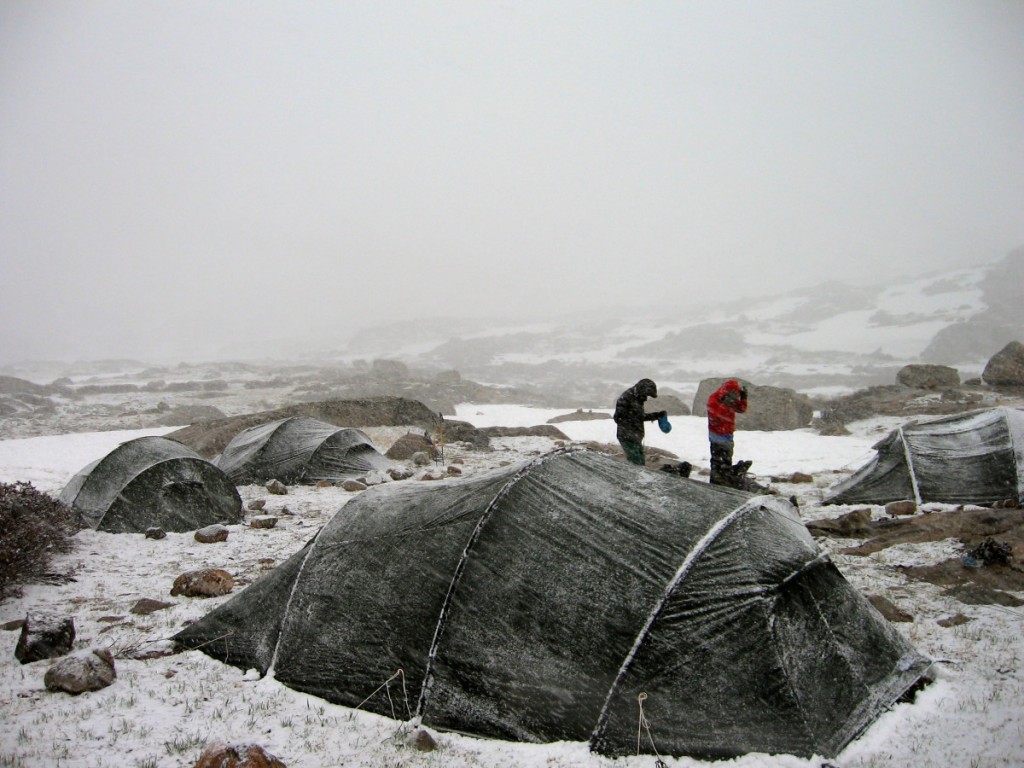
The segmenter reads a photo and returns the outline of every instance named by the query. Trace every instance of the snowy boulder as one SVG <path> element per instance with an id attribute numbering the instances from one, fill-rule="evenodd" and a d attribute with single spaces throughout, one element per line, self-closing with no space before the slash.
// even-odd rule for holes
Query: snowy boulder
<path id="1" fill-rule="evenodd" d="M 216 543 L 226 541 L 229 533 L 228 529 L 224 525 L 215 524 L 203 528 L 195 532 L 194 539 L 201 543 Z"/>
<path id="2" fill-rule="evenodd" d="M 172 596 L 183 595 L 187 597 L 213 597 L 230 593 L 234 584 L 232 576 L 224 570 L 209 568 L 183 573 L 175 579 L 170 593 Z"/>
<path id="3" fill-rule="evenodd" d="M 73 618 L 69 617 L 42 613 L 31 613 L 26 616 L 15 650 L 15 657 L 23 664 L 61 656 L 70 652 L 76 633 Z"/>
<path id="4" fill-rule="evenodd" d="M 957 369 L 943 365 L 911 364 L 905 366 L 898 371 L 896 377 L 897 384 L 914 389 L 935 390 L 942 390 L 950 388 L 956 388 L 960 386 L 960 377 Z"/>
<path id="5" fill-rule="evenodd" d="M 982 375 L 983 380 L 989 385 L 1016 386 L 1024 386 L 1024 344 L 1013 340 L 991 358 L 986 365 Z"/>
<path id="6" fill-rule="evenodd" d="M 114 661 L 110 652 L 105 649 L 93 649 L 93 650 L 68 656 L 58 661 L 45 672 L 44 684 L 48 691 L 61 691 L 74 695 L 102 689 L 112 684 L 116 677 Z"/>

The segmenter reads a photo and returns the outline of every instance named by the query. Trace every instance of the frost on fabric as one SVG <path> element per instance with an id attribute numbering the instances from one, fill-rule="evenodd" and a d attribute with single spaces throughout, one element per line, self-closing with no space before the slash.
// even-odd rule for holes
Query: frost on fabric
<path id="1" fill-rule="evenodd" d="M 901 499 L 954 504 L 987 504 L 1011 498 L 1024 499 L 1024 412 L 1012 408 L 1000 407 L 946 417 L 922 423 L 910 422 L 893 431 L 875 446 L 877 454 L 870 462 L 830 490 L 823 503 L 846 504 L 879 504 Z"/>
<path id="2" fill-rule="evenodd" d="M 97 530 L 115 533 L 142 532 L 151 526 L 177 532 L 193 530 L 215 523 L 236 524 L 242 520 L 241 502 L 237 489 L 222 471 L 181 443 L 163 437 L 149 436 L 125 442 L 102 458 L 86 466 L 69 481 L 59 499 L 74 509 L 87 525 Z"/>
<path id="3" fill-rule="evenodd" d="M 854 591 L 818 549 L 787 503 L 656 473 L 588 451 L 561 451 L 474 478 L 422 486 L 398 484 L 372 489 L 346 505 L 301 553 L 177 636 L 178 641 L 243 668 L 257 667 L 288 686 L 346 705 L 394 717 L 394 700 L 375 692 L 401 668 L 410 704 L 425 725 L 491 737 L 533 742 L 588 741 L 599 751 L 618 755 L 636 749 L 638 693 L 645 692 L 652 735 L 661 754 L 731 755 L 754 751 L 833 755 L 918 679 L 927 663 Z"/>
<path id="4" fill-rule="evenodd" d="M 355 477 L 373 469 L 387 469 L 395 464 L 379 452 L 364 432 L 353 428 L 342 428 L 310 417 L 296 416 L 243 430 L 230 441 L 216 463 L 237 484 L 262 483 L 274 478 L 286 483 L 314 483 L 321 480 L 334 481 Z"/>

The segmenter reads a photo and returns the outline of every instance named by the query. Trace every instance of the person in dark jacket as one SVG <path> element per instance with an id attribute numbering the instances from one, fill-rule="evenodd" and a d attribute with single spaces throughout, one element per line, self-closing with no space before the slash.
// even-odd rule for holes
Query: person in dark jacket
<path id="1" fill-rule="evenodd" d="M 613 418 L 617 426 L 616 435 L 628 461 L 641 466 L 645 465 L 643 442 L 645 431 L 645 422 L 658 420 L 666 415 L 665 411 L 645 413 L 644 404 L 648 397 L 657 397 L 657 387 L 654 381 L 644 378 L 622 393 L 617 399 Z"/>
<path id="2" fill-rule="evenodd" d="M 710 396 L 707 402 L 708 426 L 711 456 L 711 468 L 710 483 L 738 488 L 744 488 L 743 477 L 751 464 L 748 460 L 733 465 L 734 436 L 736 415 L 747 411 L 747 389 L 734 379 L 729 379 Z"/>

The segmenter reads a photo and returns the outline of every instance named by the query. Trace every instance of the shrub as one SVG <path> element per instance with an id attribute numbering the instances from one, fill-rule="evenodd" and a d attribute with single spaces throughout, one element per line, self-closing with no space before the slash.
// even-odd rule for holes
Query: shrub
<path id="1" fill-rule="evenodd" d="M 18 482 L 13 484 L 0 483 L 0 600 L 14 592 L 14 585 L 45 575 L 53 554 L 68 551 L 71 546 L 70 538 L 79 528 L 76 517 L 69 507 L 35 488 L 28 482 Z"/>

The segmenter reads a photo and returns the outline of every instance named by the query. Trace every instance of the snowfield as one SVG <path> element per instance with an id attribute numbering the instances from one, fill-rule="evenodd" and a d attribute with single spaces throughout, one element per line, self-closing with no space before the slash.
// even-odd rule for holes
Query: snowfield
<path id="1" fill-rule="evenodd" d="M 208 742 L 259 743 L 292 768 L 432 766 L 515 768 L 654 768 L 657 757 L 647 754 L 614 760 L 590 753 L 584 743 L 520 744 L 431 731 L 439 746 L 435 752 L 418 752 L 406 743 L 410 724 L 335 705 L 215 661 L 197 651 L 169 655 L 169 636 L 232 596 L 204 599 L 169 596 L 172 581 L 181 573 L 203 567 L 224 567 L 237 581 L 233 595 L 295 552 L 354 495 L 339 488 L 291 487 L 285 496 L 270 496 L 261 485 L 239 488 L 244 503 L 265 498 L 265 512 L 280 517 L 273 530 L 233 525 L 226 543 L 199 545 L 188 532 L 153 541 L 139 534 L 77 533 L 73 551 L 54 560 L 52 582 L 25 585 L 22 596 L 0 603 L 0 625 L 23 618 L 31 610 L 73 615 L 77 632 L 75 649 L 108 648 L 116 657 L 117 679 L 109 688 L 75 697 L 45 691 L 42 678 L 51 661 L 22 665 L 13 657 L 19 631 L 0 631 L 0 767 L 128 768 L 191 767 Z M 848 580 L 863 593 L 884 595 L 915 618 L 896 626 L 921 652 L 935 659 L 935 682 L 920 692 L 913 704 L 896 704 L 834 760 L 802 759 L 787 755 L 751 754 L 723 763 L 738 768 L 787 768 L 912 766 L 918 768 L 1019 766 L 1024 764 L 1024 609 L 962 604 L 931 584 L 908 581 L 894 565 L 938 562 L 960 553 L 955 541 L 896 546 L 867 557 L 831 555 Z M 818 506 L 824 489 L 871 457 L 871 446 L 895 424 L 891 419 L 857 423 L 849 437 L 822 437 L 810 431 L 737 433 L 736 457 L 753 459 L 753 472 L 787 496 L 796 495 L 804 520 L 839 515 L 850 508 Z M 59 435 L 0 441 L 0 481 L 27 481 L 56 496 L 74 473 L 127 439 L 172 429 Z M 548 437 L 492 438 L 493 453 L 474 453 L 457 444 L 445 446 L 445 458 L 470 476 L 553 449 Z M 698 468 L 708 466 L 705 419 L 673 416 L 671 433 L 648 430 L 648 443 L 691 461 Z M 525 426 L 541 424 L 566 410 L 462 404 L 457 417 L 479 426 Z M 614 422 L 607 419 L 558 423 L 570 440 L 614 443 Z M 170 602 L 173 606 L 144 616 L 131 613 L 132 606 L 143 597 Z M 405 429 L 366 429 L 375 444 L 384 451 Z M 379 695 L 389 695 L 399 716 L 407 709 L 400 684 L 394 682 Z M 794 484 L 769 480 L 798 471 L 814 475 L 814 484 Z M 719 766 L 687 758 L 662 758 L 667 766 Z M 971 621 L 948 628 L 937 623 L 958 613 Z M 848 542 L 825 539 L 818 543 L 834 551 Z"/>

